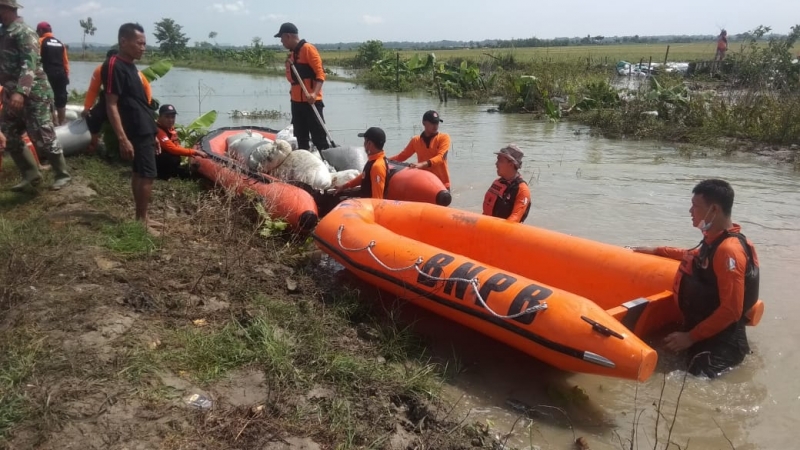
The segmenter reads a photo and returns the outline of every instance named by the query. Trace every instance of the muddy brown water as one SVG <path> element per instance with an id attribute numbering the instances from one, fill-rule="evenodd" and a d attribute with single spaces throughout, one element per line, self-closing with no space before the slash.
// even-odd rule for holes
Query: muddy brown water
<path id="1" fill-rule="evenodd" d="M 421 114 L 428 109 L 438 109 L 444 121 L 440 130 L 451 134 L 453 145 L 449 158 L 453 187 L 453 207 L 479 212 L 483 194 L 495 176 L 493 151 L 510 142 L 516 142 L 526 154 L 523 172 L 533 188 L 533 208 L 526 224 L 619 245 L 659 245 L 694 246 L 701 234 L 692 228 L 688 211 L 692 186 L 702 178 L 719 177 L 729 180 L 737 193 L 733 216 L 757 247 L 762 268 L 761 295 L 767 310 L 759 327 L 747 329 L 754 352 L 739 368 L 714 381 L 687 378 L 671 439 L 684 448 L 727 449 L 729 438 L 737 449 L 794 448 L 800 416 L 800 383 L 794 381 L 800 369 L 797 290 L 800 283 L 800 175 L 790 167 L 751 155 L 722 156 L 714 150 L 694 149 L 690 155 L 670 145 L 590 137 L 587 127 L 568 123 L 552 124 L 532 121 L 529 116 L 486 113 L 490 106 L 455 101 L 443 106 L 432 96 L 374 93 L 349 83 L 327 82 L 324 91 L 328 127 L 338 145 L 360 145 L 357 133 L 375 125 L 386 130 L 388 152 L 400 151 L 410 137 L 421 131 Z M 543 448 L 567 448 L 574 434 L 587 437 L 593 449 L 617 449 L 631 434 L 635 415 L 640 446 L 654 447 L 655 404 L 663 398 L 658 441 L 663 448 L 683 377 L 678 358 L 663 352 L 657 341 L 652 343 L 660 355 L 659 370 L 645 383 L 561 372 L 462 327 L 415 308 L 405 310 L 417 323 L 415 329 L 431 342 L 431 351 L 460 372 L 445 389 L 456 405 L 451 414 L 459 420 L 490 422 L 495 433 L 505 434 L 516 424 L 508 445 L 527 446 L 531 441 Z M 153 83 L 153 94 L 163 103 L 175 104 L 182 124 L 213 108 L 220 113 L 215 126 L 263 125 L 281 129 L 289 120 L 245 121 L 228 117 L 231 110 L 275 109 L 288 112 L 288 84 L 281 78 L 175 68 L 164 78 Z M 95 63 L 73 62 L 71 89 L 85 90 Z M 533 423 L 520 419 L 519 403 L 532 407 Z M 556 410 L 536 405 L 563 406 L 569 420 Z M 576 385 L 589 400 L 569 402 L 577 398 Z"/>

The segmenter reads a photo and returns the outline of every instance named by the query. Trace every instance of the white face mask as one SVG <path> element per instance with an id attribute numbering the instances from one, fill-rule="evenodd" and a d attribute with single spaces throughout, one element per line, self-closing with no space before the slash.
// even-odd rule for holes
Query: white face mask
<path id="1" fill-rule="evenodd" d="M 703 232 L 704 232 L 708 231 L 711 227 L 716 216 L 716 212 L 713 217 L 712 215 L 711 221 L 707 222 L 706 221 L 709 211 L 704 218 L 700 222 L 697 227 L 699 229 Z"/>

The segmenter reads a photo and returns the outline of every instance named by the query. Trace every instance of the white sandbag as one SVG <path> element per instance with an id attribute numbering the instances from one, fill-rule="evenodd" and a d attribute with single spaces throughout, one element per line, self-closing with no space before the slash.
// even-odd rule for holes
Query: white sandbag
<path id="1" fill-rule="evenodd" d="M 293 133 L 293 125 L 290 125 L 279 132 L 278 132 L 276 136 L 276 140 L 283 140 L 289 143 L 294 151 L 298 148 L 297 144 L 297 140 Z"/>
<path id="2" fill-rule="evenodd" d="M 331 175 L 331 184 L 330 188 L 337 188 L 342 186 L 348 182 L 358 177 L 361 172 L 357 170 L 352 169 L 336 172 Z"/>
<path id="3" fill-rule="evenodd" d="M 324 190 L 331 186 L 331 174 L 323 162 L 317 157 L 305 150 L 295 150 L 290 152 L 284 161 L 268 174 L 285 181 L 297 181 L 308 185 L 316 190 Z"/>
<path id="4" fill-rule="evenodd" d="M 257 170 L 265 173 L 269 173 L 284 163 L 292 151 L 291 147 L 288 142 L 281 140 L 277 140 L 273 142 L 266 140 L 263 144 L 259 144 L 250 155 L 248 163 L 252 170 Z"/>
<path id="5" fill-rule="evenodd" d="M 264 140 L 265 138 L 262 134 L 258 133 L 253 133 L 249 130 L 239 133 L 235 134 L 226 138 L 226 148 L 229 149 L 237 144 L 237 142 L 247 138 L 254 140 Z"/>
<path id="6" fill-rule="evenodd" d="M 257 138 L 248 136 L 234 141 L 228 149 L 229 156 L 238 161 L 246 165 L 250 170 L 262 172 L 266 173 L 281 164 L 286 157 L 291 151 L 289 144 L 284 141 L 273 142 L 272 140 L 264 138 Z"/>
<path id="7" fill-rule="evenodd" d="M 287 140 L 292 137 L 294 136 L 293 131 L 293 125 L 291 124 L 285 128 L 277 133 L 276 138 L 277 139 L 283 140 Z"/>

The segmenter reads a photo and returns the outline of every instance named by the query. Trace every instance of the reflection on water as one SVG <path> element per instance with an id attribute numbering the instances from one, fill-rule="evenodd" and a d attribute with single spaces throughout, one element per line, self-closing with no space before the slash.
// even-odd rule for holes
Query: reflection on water
<path id="1" fill-rule="evenodd" d="M 404 312 L 438 357 L 462 369 L 447 389 L 457 406 L 453 413 L 472 421 L 492 421 L 499 432 L 516 429 L 508 444 L 523 445 L 531 440 L 542 447 L 566 448 L 573 436 L 569 423 L 553 410 L 535 408 L 532 427 L 520 420 L 519 404 L 559 406 L 567 412 L 577 435 L 587 436 L 593 449 L 620 449 L 620 440 L 629 439 L 635 421 L 641 446 L 652 448 L 656 438 L 654 423 L 659 420 L 658 442 L 664 443 L 682 385 L 683 391 L 671 439 L 685 448 L 688 440 L 691 448 L 729 448 L 725 435 L 739 449 L 793 448 L 800 411 L 800 388 L 793 378 L 800 371 L 799 328 L 791 321 L 800 311 L 795 295 L 800 277 L 800 176 L 791 169 L 747 156 L 722 157 L 716 151 L 694 152 L 708 157 L 684 157 L 671 145 L 648 142 L 606 140 L 589 136 L 586 127 L 567 123 L 552 124 L 532 121 L 529 116 L 486 113 L 488 106 L 455 101 L 443 106 L 427 94 L 407 95 L 368 92 L 352 84 L 331 81 L 325 84 L 325 118 L 336 143 L 342 145 L 359 144 L 356 134 L 371 126 L 381 126 L 387 133 L 387 152 L 400 151 L 411 136 L 420 132 L 422 112 L 436 108 L 444 120 L 440 131 L 451 134 L 453 145 L 449 156 L 453 193 L 452 207 L 479 212 L 483 195 L 495 176 L 493 152 L 512 141 L 525 151 L 523 174 L 531 183 L 533 205 L 528 224 L 618 245 L 655 245 L 694 246 L 701 237 L 692 227 L 688 212 L 692 186 L 703 178 L 718 177 L 730 180 L 736 192 L 734 217 L 757 248 L 762 269 L 761 294 L 767 309 L 759 327 L 747 329 L 754 353 L 739 368 L 713 382 L 689 377 L 684 386 L 679 357 L 662 352 L 658 341 L 651 343 L 661 354 L 657 372 L 645 383 L 561 372 L 464 328 L 407 304 Z M 215 126 L 250 124 L 282 129 L 289 119 L 270 122 L 235 121 L 226 114 L 232 110 L 274 109 L 288 112 L 288 84 L 281 78 L 175 69 L 152 85 L 155 98 L 176 105 L 181 123 L 187 123 L 201 113 L 214 108 L 221 114 Z M 85 90 L 95 63 L 71 63 L 71 89 Z M 654 413 L 661 400 L 663 417 Z"/>

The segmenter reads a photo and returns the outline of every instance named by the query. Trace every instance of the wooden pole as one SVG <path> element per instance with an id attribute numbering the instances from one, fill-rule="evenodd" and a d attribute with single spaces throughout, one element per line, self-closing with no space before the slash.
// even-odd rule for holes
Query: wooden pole
<path id="1" fill-rule="evenodd" d="M 664 60 L 664 65 L 666 65 L 668 60 L 668 57 L 670 49 L 670 45 L 668 45 L 666 51 L 665 57 Z"/>

